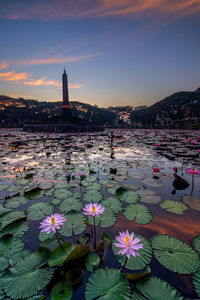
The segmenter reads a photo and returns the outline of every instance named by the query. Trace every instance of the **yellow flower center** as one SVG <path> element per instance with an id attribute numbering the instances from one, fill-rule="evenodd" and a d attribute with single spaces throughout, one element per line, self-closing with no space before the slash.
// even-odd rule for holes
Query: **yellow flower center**
<path id="1" fill-rule="evenodd" d="M 125 243 L 128 244 L 129 238 L 127 235 L 125 238 Z"/>
<path id="2" fill-rule="evenodd" d="M 54 225 L 55 223 L 55 218 L 53 216 L 51 219 L 51 224 Z"/>
<path id="3" fill-rule="evenodd" d="M 92 208 L 92 212 L 95 212 L 96 210 L 95 206 L 93 204 Z"/>

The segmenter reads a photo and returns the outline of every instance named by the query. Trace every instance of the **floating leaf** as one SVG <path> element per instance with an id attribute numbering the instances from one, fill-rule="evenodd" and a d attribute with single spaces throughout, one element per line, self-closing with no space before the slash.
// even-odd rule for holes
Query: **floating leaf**
<path id="1" fill-rule="evenodd" d="M 101 204 L 102 204 L 102 206 L 111 208 L 115 213 L 121 212 L 122 210 L 122 204 L 120 200 L 116 198 L 112 197 L 110 197 L 106 198 L 105 200 L 103 200 Z"/>
<path id="2" fill-rule="evenodd" d="M 9 225 L 5 227 L 4 228 L 2 231 L 2 235 L 10 234 L 16 236 L 14 237 L 19 237 L 23 236 L 25 232 L 27 232 L 29 227 L 28 226 L 27 222 L 22 220 L 18 220 L 20 221 L 16 221 Z"/>
<path id="3" fill-rule="evenodd" d="M 200 199 L 199 199 L 195 196 L 183 196 L 182 198 L 183 202 L 191 208 L 195 210 L 200 211 Z"/>
<path id="4" fill-rule="evenodd" d="M 16 264 L 19 260 L 24 258 L 25 256 L 30 255 L 30 251 L 28 250 L 22 249 L 24 250 L 22 250 L 19 252 L 18 252 L 11 256 L 11 258 L 9 260 L 9 264 L 12 266 Z"/>
<path id="5" fill-rule="evenodd" d="M 143 237 L 135 234 L 134 237 L 134 238 L 138 238 L 142 241 L 139 242 L 143 244 L 143 248 L 138 250 L 140 255 L 141 256 L 134 256 L 136 257 L 131 256 L 128 260 L 126 264 L 126 268 L 128 269 L 135 270 L 141 270 L 147 266 L 150 262 L 152 257 L 152 250 L 150 245 L 148 241 Z M 119 248 L 117 248 L 113 243 L 112 247 L 113 251 L 116 256 L 116 258 L 122 266 L 124 264 L 126 257 L 125 255 L 117 254 L 119 252 Z M 116 240 L 112 242 L 117 242 Z"/>
<path id="6" fill-rule="evenodd" d="M 63 282 L 60 282 L 58 283 L 53 287 L 51 296 L 51 300 L 70 300 L 72 297 L 73 292 L 72 288 L 69 283 L 65 282 L 64 281 L 64 285 Z"/>
<path id="7" fill-rule="evenodd" d="M 127 273 L 125 274 L 128 280 L 131 281 L 135 281 L 147 276 L 148 275 L 152 272 L 151 271 L 150 267 L 148 267 L 141 273 L 135 273 L 137 274 L 133 273 Z"/>
<path id="8" fill-rule="evenodd" d="M 56 189 L 53 194 L 55 198 L 62 199 L 64 199 L 72 196 L 73 195 L 72 191 L 69 190 L 64 188 L 58 188 L 60 189 Z"/>
<path id="9" fill-rule="evenodd" d="M 48 249 L 44 248 L 39 248 L 37 251 L 27 256 L 22 260 L 19 261 L 15 266 L 10 268 L 7 274 L 3 277 L 2 282 L 3 289 L 5 290 L 6 295 L 15 299 L 21 299 L 29 297 L 35 294 L 39 291 L 42 290 L 51 279 L 53 275 L 54 270 L 47 268 L 39 268 L 46 263 L 50 253 L 49 253 Z"/>
<path id="10" fill-rule="evenodd" d="M 6 199 L 5 203 L 5 207 L 8 208 L 15 208 L 19 206 L 28 202 L 29 200 L 27 198 L 20 196 L 16 196 L 11 198 Z"/>
<path id="11" fill-rule="evenodd" d="M 176 289 L 175 289 L 169 284 L 167 282 L 155 277 L 152 277 L 148 278 L 144 278 L 140 280 L 136 283 L 136 287 L 140 292 L 140 293 L 146 297 L 145 299 L 154 300 L 161 300 L 159 299 L 165 300 L 169 300 L 167 299 L 174 300 L 184 300 L 184 299 L 179 293 Z M 144 299 L 142 298 L 137 298 L 140 299 Z"/>
<path id="12" fill-rule="evenodd" d="M 9 258 L 16 253 L 20 252 L 23 249 L 24 245 L 22 241 L 21 240 L 14 237 L 4 237 L 4 236 L 0 238 L 0 256 L 3 257 Z"/>
<path id="13" fill-rule="evenodd" d="M 50 215 L 52 213 L 54 208 L 52 204 L 51 203 L 39 202 L 30 206 L 27 210 L 27 219 L 30 220 L 40 220 L 46 216 Z"/>
<path id="14" fill-rule="evenodd" d="M 139 294 L 135 291 L 133 291 L 131 300 L 146 300 L 146 298 Z M 157 298 L 156 300 L 158 300 Z"/>
<path id="15" fill-rule="evenodd" d="M 101 189 L 101 185 L 98 183 L 95 182 L 93 183 L 87 187 L 87 190 L 100 190 Z"/>
<path id="16" fill-rule="evenodd" d="M 105 268 L 107 269 L 100 269 L 98 270 L 90 276 L 86 285 L 85 294 L 85 296 L 86 300 L 100 299 L 102 300 L 106 299 L 119 300 L 119 299 L 128 300 L 130 299 L 130 287 L 128 281 L 123 273 L 122 275 L 119 270 Z"/>
<path id="17" fill-rule="evenodd" d="M 158 179 L 148 178 L 150 179 L 144 179 L 142 182 L 142 183 L 151 187 L 160 188 L 158 187 L 163 187 L 163 183 Z"/>
<path id="18" fill-rule="evenodd" d="M 192 281 L 193 283 L 193 285 L 198 296 L 200 297 L 200 270 L 198 271 L 195 273 L 194 273 Z"/>
<path id="19" fill-rule="evenodd" d="M 4 214 L 11 211 L 11 209 L 7 208 L 5 208 L 1 203 L 0 205 L 0 217 Z"/>
<path id="20" fill-rule="evenodd" d="M 166 200 L 164 201 L 159 205 L 164 209 L 165 209 L 170 212 L 177 214 L 183 214 L 184 212 L 188 207 L 184 204 L 176 201 L 170 200 Z"/>
<path id="21" fill-rule="evenodd" d="M 2 229 L 8 225 L 13 223 L 14 222 L 18 220 L 25 219 L 26 217 L 25 213 L 22 211 L 12 211 L 7 213 L 6 213 L 0 218 L 1 226 L 2 224 L 1 229 Z"/>
<path id="22" fill-rule="evenodd" d="M 113 210 L 107 207 L 105 207 L 103 214 L 102 213 L 99 217 L 100 222 L 101 220 L 101 227 L 104 228 L 111 227 L 116 223 L 116 219 L 117 219 L 116 215 Z"/>
<path id="23" fill-rule="evenodd" d="M 196 271 L 200 265 L 200 262 L 198 254 L 190 247 L 187 244 L 180 240 L 168 235 L 157 235 L 159 236 L 155 236 L 152 240 L 152 247 L 154 251 L 154 254 L 157 259 L 163 266 L 172 271 L 181 274 L 190 274 Z"/>
<path id="24" fill-rule="evenodd" d="M 76 212 L 71 212 L 65 215 L 67 222 L 65 222 L 63 227 L 59 230 L 62 235 L 67 236 L 65 237 L 72 236 L 73 234 L 77 235 L 83 232 L 86 228 L 86 226 L 87 226 L 85 222 L 86 218 L 81 214 Z"/>
<path id="25" fill-rule="evenodd" d="M 74 246 L 69 242 L 64 242 L 66 243 L 62 243 L 61 246 L 57 247 L 53 252 L 50 257 L 48 261 L 49 266 L 52 267 L 57 266 L 64 263 L 74 248 Z"/>
<path id="26" fill-rule="evenodd" d="M 125 207 L 124 211 L 124 215 L 128 220 L 132 221 L 135 219 L 136 222 L 140 224 L 147 224 L 151 222 L 153 217 L 152 213 L 151 212 L 146 206 L 139 204 L 132 204 Z"/>
<path id="27" fill-rule="evenodd" d="M 4 255 L 0 254 L 0 272 L 1 272 L 8 267 L 9 263 L 8 257 L 7 259 Z"/>
<path id="28" fill-rule="evenodd" d="M 116 192 L 119 187 L 120 186 L 114 186 L 112 187 L 107 189 L 107 192 L 113 195 L 117 193 Z"/>
<path id="29" fill-rule="evenodd" d="M 196 251 L 200 254 L 200 236 L 198 235 L 199 236 L 195 236 L 192 241 L 194 247 Z"/>
<path id="30" fill-rule="evenodd" d="M 121 200 L 125 200 L 128 203 L 137 203 L 140 199 L 140 195 L 137 193 L 133 191 L 127 191 L 125 192 L 120 196 L 117 197 L 121 199 Z"/>
<path id="31" fill-rule="evenodd" d="M 48 239 L 50 239 L 54 237 L 54 232 L 52 231 L 48 234 L 47 234 L 44 232 L 40 232 L 39 235 L 39 240 L 42 242 Z"/>
<path id="32" fill-rule="evenodd" d="M 88 246 L 85 244 L 78 244 L 70 254 L 67 258 L 66 261 L 67 262 L 75 260 L 83 257 L 88 254 Z"/>
<path id="33" fill-rule="evenodd" d="M 89 272 L 94 272 L 95 268 L 97 268 L 98 267 L 100 262 L 100 258 L 98 254 L 94 252 L 91 252 L 91 254 L 90 252 L 86 258 L 85 263 L 86 267 Z"/>
<path id="34" fill-rule="evenodd" d="M 55 185 L 51 182 L 45 182 L 40 184 L 41 189 L 46 190 L 52 189 L 51 188 Z"/>
<path id="35" fill-rule="evenodd" d="M 83 197 L 83 200 L 89 202 L 97 202 L 101 201 L 103 197 L 102 193 L 96 190 L 90 190 L 86 192 Z"/>
<path id="36" fill-rule="evenodd" d="M 78 212 L 80 211 L 82 207 L 82 202 L 75 198 L 68 198 L 64 200 L 60 203 L 59 207 L 59 211 L 62 213 L 68 213 L 70 211 L 75 210 L 73 211 L 78 211 Z"/>

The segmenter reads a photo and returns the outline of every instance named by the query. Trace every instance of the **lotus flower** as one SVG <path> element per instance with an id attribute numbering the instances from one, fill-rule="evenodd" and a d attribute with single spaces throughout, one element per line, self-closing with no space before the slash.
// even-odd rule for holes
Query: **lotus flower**
<path id="1" fill-rule="evenodd" d="M 176 172 L 177 174 L 178 168 L 177 167 L 173 167 L 174 172 Z"/>
<path id="2" fill-rule="evenodd" d="M 185 171 L 191 174 L 199 175 L 200 173 L 200 171 L 193 169 L 189 169 Z"/>
<path id="3" fill-rule="evenodd" d="M 136 251 L 138 250 L 142 248 L 143 248 L 143 244 L 139 243 L 141 240 L 138 238 L 133 239 L 134 235 L 134 233 L 129 234 L 128 230 L 125 231 L 127 232 L 120 232 L 116 239 L 118 242 L 119 243 L 114 243 L 115 246 L 119 248 L 123 248 L 117 253 L 120 254 L 126 254 L 126 256 L 129 260 L 130 256 L 131 255 L 136 256 L 140 256 L 140 254 Z"/>
<path id="4" fill-rule="evenodd" d="M 153 172 L 160 172 L 160 169 L 158 168 L 153 168 Z"/>
<path id="5" fill-rule="evenodd" d="M 83 209 L 83 213 L 84 215 L 95 216 L 99 216 L 100 213 L 101 215 L 104 211 L 104 207 L 101 205 L 97 203 L 89 203 L 88 205 L 87 203 Z"/>
<path id="6" fill-rule="evenodd" d="M 47 217 L 40 223 L 40 227 L 38 228 L 42 228 L 41 232 L 46 232 L 44 233 L 49 234 L 52 230 L 55 234 L 56 232 L 56 230 L 61 228 L 66 220 L 63 214 L 56 213 L 54 214 L 50 214 L 52 215 Z"/>

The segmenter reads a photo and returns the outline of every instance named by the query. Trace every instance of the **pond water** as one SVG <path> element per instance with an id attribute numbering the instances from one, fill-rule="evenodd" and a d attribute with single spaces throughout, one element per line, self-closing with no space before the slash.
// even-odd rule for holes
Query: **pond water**
<path id="1" fill-rule="evenodd" d="M 140 256 L 128 261 L 123 273 L 143 274 L 149 265 L 151 273 L 142 279 L 142 284 L 138 281 L 129 281 L 131 299 L 160 299 L 154 295 L 150 280 L 157 290 L 169 291 L 171 298 L 165 299 L 197 299 L 200 295 L 200 235 L 200 175 L 190 174 L 187 170 L 200 170 L 200 131 L 139 129 L 129 130 L 113 130 L 113 141 L 110 128 L 100 133 L 29 133 L 14 129 L 0 129 L 0 162 L 1 166 L 0 179 L 0 299 L 40 299 L 42 295 L 47 297 L 42 299 L 56 299 L 51 294 L 53 286 L 62 279 L 63 273 L 67 273 L 68 279 L 73 289 L 72 299 L 85 299 L 85 288 L 91 274 L 85 262 L 88 252 L 93 250 L 89 244 L 94 242 L 91 235 L 92 226 L 86 226 L 86 217 L 82 215 L 84 205 L 90 202 L 99 202 L 106 208 L 102 217 L 97 218 L 97 240 L 103 232 L 114 238 L 123 231 L 133 232 L 141 238 L 144 245 Z M 35 252 L 40 245 L 50 247 L 52 251 L 56 248 L 53 235 L 48 236 L 40 233 L 40 222 L 53 212 L 63 213 L 66 217 L 66 224 L 58 233 L 60 237 L 74 244 L 85 234 L 90 235 L 90 241 L 84 245 L 85 256 L 75 260 L 70 259 L 63 269 L 59 266 L 48 270 L 51 274 L 41 288 L 31 293 L 22 291 L 18 294 L 13 290 L 21 283 L 25 282 L 32 272 L 48 271 L 47 261 L 33 270 L 27 271 L 23 263 L 28 255 Z M 116 247 L 112 245 L 104 253 L 100 246 L 97 252 L 101 259 L 99 267 L 121 269 L 122 256 L 116 253 Z M 84 172 L 83 178 L 79 176 L 77 172 Z M 37 285 L 37 280 L 33 277 L 33 284 Z M 152 296 L 148 296 L 148 289 L 152 291 Z M 23 275 L 17 273 L 21 268 Z M 72 272 L 75 279 L 71 280 Z M 155 277 L 162 281 L 155 281 Z M 177 172 L 173 171 L 176 166 Z M 31 283 L 27 281 L 27 286 Z"/>

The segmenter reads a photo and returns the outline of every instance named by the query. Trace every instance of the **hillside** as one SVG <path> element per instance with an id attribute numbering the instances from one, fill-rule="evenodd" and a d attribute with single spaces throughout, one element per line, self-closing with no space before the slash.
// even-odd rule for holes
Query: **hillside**
<path id="1" fill-rule="evenodd" d="M 152 127 L 157 126 L 164 126 L 166 125 L 173 126 L 173 125 L 182 127 L 181 125 L 182 123 L 184 128 L 185 123 L 192 124 L 198 124 L 200 119 L 200 89 L 195 90 L 197 91 L 191 92 L 183 91 L 175 93 L 152 105 L 144 108 L 134 110 L 131 114 L 131 119 L 132 123 L 142 126 Z"/>

